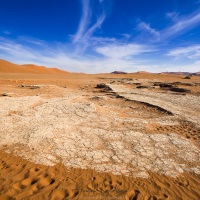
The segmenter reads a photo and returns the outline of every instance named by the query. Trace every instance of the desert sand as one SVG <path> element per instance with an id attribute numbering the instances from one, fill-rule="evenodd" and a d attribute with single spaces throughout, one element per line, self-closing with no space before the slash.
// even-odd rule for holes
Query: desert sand
<path id="1" fill-rule="evenodd" d="M 200 92 L 200 77 L 194 76 L 189 79 L 184 79 L 184 76 L 146 73 L 120 74 L 98 74 L 94 75 L 66 73 L 54 69 L 49 73 L 38 67 L 37 72 L 33 73 L 34 66 L 29 66 L 25 68 L 33 71 L 24 73 L 24 67 L 15 66 L 16 71 L 8 70 L 0 71 L 0 199 L 103 199 L 150 200 L 176 200 L 189 199 L 196 200 L 200 199 Z"/>

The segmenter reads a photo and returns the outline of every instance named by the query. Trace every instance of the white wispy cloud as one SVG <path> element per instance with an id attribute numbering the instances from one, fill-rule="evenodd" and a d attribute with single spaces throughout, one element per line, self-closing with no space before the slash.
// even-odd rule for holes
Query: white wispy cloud
<path id="1" fill-rule="evenodd" d="M 160 33 L 153 28 L 151 27 L 149 23 L 142 22 L 140 21 L 137 26 L 137 29 L 141 31 L 145 31 L 157 37 L 158 38 L 160 38 Z"/>
<path id="2" fill-rule="evenodd" d="M 114 58 L 125 58 L 131 56 L 142 54 L 142 53 L 155 51 L 156 50 L 151 47 L 143 45 L 135 44 L 129 43 L 131 44 L 118 44 L 114 43 L 114 44 L 97 47 L 95 50 L 100 54 L 104 55 L 105 57 Z"/>
<path id="3" fill-rule="evenodd" d="M 57 67 L 63 69 L 67 71 L 75 72 L 98 73 L 109 72 L 117 70 L 123 70 L 131 72 L 147 69 L 151 70 L 149 65 L 141 65 L 141 59 L 132 58 L 128 56 L 138 55 L 150 51 L 150 47 L 137 44 L 116 44 L 115 39 L 109 38 L 102 38 L 103 41 L 108 40 L 106 41 L 112 42 L 113 46 L 105 45 L 98 48 L 99 44 L 103 45 L 102 44 L 101 38 L 96 38 L 97 44 L 95 51 L 105 56 L 101 57 L 91 54 L 87 55 L 83 54 L 79 54 L 78 56 L 74 56 L 71 50 L 71 44 L 69 44 L 63 48 L 63 44 L 46 44 L 45 42 L 41 42 L 38 44 L 33 44 L 36 46 L 28 46 L 27 37 L 24 44 L 21 37 L 19 41 L 17 40 L 9 40 L 2 37 L 0 40 L 0 58 L 16 63 L 21 64 L 34 63 L 32 64 L 43 65 L 49 67 Z"/>
<path id="4" fill-rule="evenodd" d="M 181 47 L 173 49 L 167 54 L 168 56 L 181 57 L 183 56 L 191 59 L 195 59 L 200 58 L 200 45 L 194 45 L 186 47 Z"/>
<path id="5" fill-rule="evenodd" d="M 171 26 L 167 28 L 161 32 L 162 38 L 164 39 L 181 34 L 192 29 L 193 28 L 199 25 L 200 21 L 200 14 L 199 10 L 198 10 L 193 13 L 187 16 L 177 17 L 174 24 Z"/>
<path id="6" fill-rule="evenodd" d="M 23 60 L 27 58 L 27 60 L 33 60 L 37 58 L 40 54 L 37 51 L 33 53 L 31 48 L 27 47 L 29 46 L 24 46 L 19 43 L 17 43 L 11 40 L 8 40 L 4 38 L 0 38 L 0 55 L 4 55 L 0 57 L 2 57 L 3 59 L 4 56 L 10 58 L 14 58 L 18 59 L 21 58 Z"/>
<path id="7" fill-rule="evenodd" d="M 101 26 L 103 23 L 106 17 L 106 14 L 102 6 L 101 5 L 103 2 L 103 0 L 99 0 L 100 5 L 99 9 L 101 12 L 101 14 L 96 17 L 96 21 L 93 23 L 91 23 L 92 19 L 93 15 L 93 10 L 91 6 L 90 5 L 90 0 L 82 0 L 82 14 L 78 29 L 76 33 L 73 38 L 73 43 L 75 43 L 79 42 L 79 44 L 82 43 L 84 49 L 87 47 L 90 39 L 96 30 L 101 28 Z"/>
<path id="8" fill-rule="evenodd" d="M 17 41 L 10 40 L 0 37 L 0 58 L 16 63 L 21 64 L 34 63 L 32 64 L 43 65 L 49 67 L 56 67 L 72 72 L 99 73 L 111 72 L 117 70 L 130 72 L 141 71 L 141 70 L 153 72 L 172 71 L 188 71 L 195 72 L 199 70 L 200 59 L 195 60 L 189 64 L 182 63 L 176 64 L 165 62 L 165 64 L 153 62 L 153 63 L 149 60 L 145 60 L 146 56 L 144 53 L 148 51 L 155 51 L 155 49 L 150 46 L 144 46 L 137 44 L 117 44 L 114 40 L 112 46 L 105 45 L 100 49 L 96 49 L 105 57 L 100 57 L 93 55 L 87 56 L 83 54 L 75 57 L 72 55 L 70 50 L 71 44 L 68 44 L 68 48 L 63 48 L 62 44 L 51 44 L 39 43 L 39 49 L 36 43 L 34 47 L 27 46 L 27 41 L 24 45 L 21 40 Z M 189 48 L 184 51 L 183 49 L 171 51 L 171 55 L 179 55 L 185 53 L 191 52 L 191 48 Z M 137 58 L 137 56 L 142 56 L 140 55 L 144 54 L 144 58 Z M 200 49 L 200 45 L 192 48 L 195 49 Z M 109 40 L 111 38 L 106 38 Z"/>
<path id="9" fill-rule="evenodd" d="M 73 61 L 66 53 L 63 52 L 59 46 L 54 45 L 50 47 L 44 43 L 38 47 L 38 44 L 34 47 L 30 47 L 25 43 L 23 44 L 16 41 L 10 40 L 4 38 L 0 38 L 0 57 L 3 59 L 9 60 L 18 63 L 22 64 L 31 63 L 42 65 L 45 65 L 51 67 L 56 67 L 56 66 L 61 68 L 65 66 L 65 64 L 59 65 L 61 64 L 63 60 L 68 61 L 70 60 Z"/>
<path id="10" fill-rule="evenodd" d="M 180 18 L 180 16 L 178 12 L 168 12 L 167 14 L 166 12 L 166 17 L 175 22 Z"/>
<path id="11" fill-rule="evenodd" d="M 118 35 L 123 36 L 123 39 L 128 40 L 132 37 L 132 35 L 128 33 L 123 33 Z"/>
<path id="12" fill-rule="evenodd" d="M 18 41 L 20 42 L 21 40 L 24 44 L 26 42 L 28 44 L 34 44 L 32 45 L 42 46 L 46 44 L 43 40 L 38 39 L 28 36 L 18 36 Z"/>
<path id="13" fill-rule="evenodd" d="M 142 33 L 146 33 L 145 32 L 150 34 L 156 38 L 155 42 L 161 42 L 165 41 L 169 39 L 185 33 L 200 25 L 200 8 L 192 13 L 184 16 L 177 12 L 168 12 L 166 13 L 166 17 L 170 19 L 172 21 L 170 25 L 162 30 L 159 30 L 159 31 L 153 28 L 152 28 L 151 24 L 144 22 L 140 20 L 137 20 L 137 25 L 136 29 L 142 32 Z M 149 37 L 149 41 L 155 41 L 150 37 Z"/>
<path id="14" fill-rule="evenodd" d="M 104 13 L 100 16 L 99 16 L 95 24 L 92 25 L 83 36 L 83 40 L 86 41 L 88 41 L 95 31 L 96 29 L 100 28 L 106 17 L 106 15 Z"/>
<path id="15" fill-rule="evenodd" d="M 90 21 L 91 13 L 90 4 L 90 0 L 82 0 L 82 14 L 78 29 L 77 33 L 74 36 L 73 42 L 75 43 L 76 42 L 80 40 L 81 38 L 85 33 L 89 25 Z"/>

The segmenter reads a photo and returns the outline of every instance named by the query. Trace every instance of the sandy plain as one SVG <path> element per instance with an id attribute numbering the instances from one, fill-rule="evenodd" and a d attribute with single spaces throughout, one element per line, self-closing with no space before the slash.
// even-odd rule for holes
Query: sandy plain
<path id="1" fill-rule="evenodd" d="M 160 200 L 169 199 L 174 200 L 189 199 L 196 200 L 200 199 L 200 148 L 199 144 L 200 138 L 200 77 L 194 76 L 190 79 L 186 79 L 182 76 L 142 73 L 126 74 L 122 75 L 106 74 L 89 75 L 85 74 L 40 74 L 0 73 L 0 80 L 0 199 L 95 199 Z"/>

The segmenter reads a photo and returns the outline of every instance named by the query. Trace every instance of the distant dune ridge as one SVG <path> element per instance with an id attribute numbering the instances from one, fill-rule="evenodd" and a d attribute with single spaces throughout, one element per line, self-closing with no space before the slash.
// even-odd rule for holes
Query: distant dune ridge
<path id="1" fill-rule="evenodd" d="M 138 71 L 137 73 L 149 74 L 151 72 L 143 71 Z"/>
<path id="2" fill-rule="evenodd" d="M 193 75 L 197 75 L 200 76 L 200 72 L 195 72 L 197 73 L 193 73 Z"/>
<path id="3" fill-rule="evenodd" d="M 25 74 L 23 73 L 32 74 L 66 74 L 71 73 L 57 68 L 49 68 L 44 66 L 40 66 L 32 64 L 25 64 L 21 65 L 12 63 L 8 61 L 1 59 L 0 60 L 0 73 L 14 73 Z M 187 72 L 162 72 L 161 74 L 177 75 L 190 76 L 200 76 L 200 71 L 198 72 L 193 73 Z M 131 74 L 123 71 L 114 71 L 110 73 L 113 74 Z M 151 74 L 151 72 L 143 71 L 139 71 L 136 73 L 145 74 Z M 134 71 L 133 73 L 135 73 Z"/>
<path id="4" fill-rule="evenodd" d="M 190 76 L 194 75 L 192 76 L 200 76 L 200 72 L 191 73 L 189 72 L 161 72 L 160 74 L 177 75 Z M 113 74 L 131 74 L 126 72 L 120 71 L 114 71 L 110 73 Z M 151 74 L 151 72 L 145 71 L 139 71 L 136 73 L 143 74 Z M 136 72 L 131 72 L 134 73 Z"/>
<path id="5" fill-rule="evenodd" d="M 43 66 L 39 66 L 32 64 L 28 64 L 20 65 L 9 62 L 5 60 L 0 59 L 0 73 L 22 73 L 39 74 L 64 74 L 69 72 L 55 68 L 48 68 Z"/>
<path id="6" fill-rule="evenodd" d="M 111 74 L 128 74 L 126 72 L 120 71 L 115 71 L 111 72 Z"/>
<path id="7" fill-rule="evenodd" d="M 191 73 L 189 72 L 164 72 L 161 74 L 166 74 L 179 75 L 190 76 L 194 75 L 195 76 L 200 76 L 200 72 Z"/>

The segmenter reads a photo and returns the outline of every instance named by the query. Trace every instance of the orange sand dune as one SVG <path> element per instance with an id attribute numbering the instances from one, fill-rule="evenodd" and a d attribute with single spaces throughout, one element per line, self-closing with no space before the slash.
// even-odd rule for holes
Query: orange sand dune
<path id="1" fill-rule="evenodd" d="M 0 60 L 0 73 L 23 73 L 40 74 L 65 74 L 69 72 L 55 68 L 48 68 L 43 66 L 39 66 L 31 64 L 20 65 L 9 62 L 4 60 Z"/>

